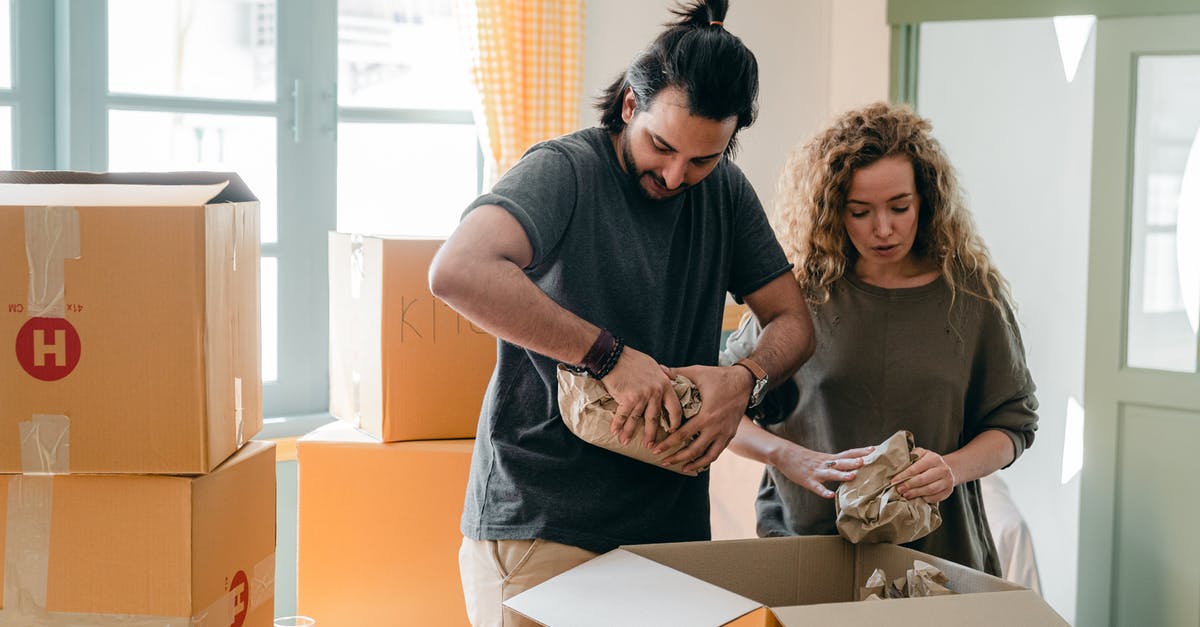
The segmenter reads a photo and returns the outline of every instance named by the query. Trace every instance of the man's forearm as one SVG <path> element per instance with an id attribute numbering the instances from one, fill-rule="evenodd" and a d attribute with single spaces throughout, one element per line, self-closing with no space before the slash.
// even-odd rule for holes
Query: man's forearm
<path id="1" fill-rule="evenodd" d="M 566 363 L 579 363 L 599 333 L 599 328 L 559 306 L 527 278 L 519 268 L 505 261 L 472 263 L 470 280 L 455 281 L 452 287 L 444 287 L 435 295 L 476 325 L 504 340 Z"/>
<path id="2" fill-rule="evenodd" d="M 807 309 L 800 312 L 780 314 L 770 321 L 763 329 L 756 347 L 749 357 L 763 368 L 768 374 L 770 381 L 768 388 L 773 388 L 796 372 L 798 368 L 812 356 L 815 346 L 811 321 Z"/>

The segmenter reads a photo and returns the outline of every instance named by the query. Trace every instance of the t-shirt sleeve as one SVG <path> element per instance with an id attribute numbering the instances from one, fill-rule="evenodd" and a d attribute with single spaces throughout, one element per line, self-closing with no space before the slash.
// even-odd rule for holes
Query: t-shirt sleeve
<path id="1" fill-rule="evenodd" d="M 755 316 L 748 313 L 743 315 L 738 328 L 730 334 L 718 358 L 718 365 L 723 366 L 730 366 L 742 359 L 750 356 L 756 348 L 761 334 L 761 328 Z"/>
<path id="2" fill-rule="evenodd" d="M 972 375 L 972 397 L 979 401 L 967 417 L 965 434 L 968 441 L 986 430 L 1000 430 L 1011 438 L 1014 448 L 1014 460 L 1032 445 L 1038 421 L 1038 401 L 1035 395 L 1035 386 L 1025 360 L 1025 352 L 1015 316 L 1006 305 L 1004 312 L 1008 324 L 996 308 L 989 303 L 980 300 L 979 304 L 983 317 L 978 349 Z"/>
<path id="3" fill-rule="evenodd" d="M 464 212 L 464 216 L 482 205 L 497 205 L 509 212 L 522 226 L 530 242 L 533 254 L 530 267 L 537 266 L 559 242 L 574 212 L 577 182 L 574 166 L 566 155 L 550 146 L 534 147 L 495 183 L 491 191 L 475 199 Z"/>
<path id="4" fill-rule="evenodd" d="M 759 198 L 747 179 L 736 166 L 730 164 L 730 187 L 735 206 L 734 215 L 733 262 L 728 289 L 738 303 L 743 303 L 746 295 L 751 294 L 792 268 L 769 223 Z"/>

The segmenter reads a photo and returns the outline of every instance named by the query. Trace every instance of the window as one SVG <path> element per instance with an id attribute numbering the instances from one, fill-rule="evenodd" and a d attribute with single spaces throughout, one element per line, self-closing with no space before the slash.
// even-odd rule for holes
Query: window
<path id="1" fill-rule="evenodd" d="M 11 5 L 5 2 L 0 8 L 0 169 L 11 169 L 13 162 L 13 148 L 12 125 L 13 105 L 15 101 L 12 80 L 12 66 Z"/>
<path id="2" fill-rule="evenodd" d="M 338 18 L 338 205 L 337 226 L 339 231 L 430 236 L 446 236 L 457 223 L 458 215 L 478 191 L 480 173 L 477 163 L 478 148 L 471 113 L 474 97 L 463 46 L 459 45 L 453 0 L 340 0 Z"/>
<path id="3" fill-rule="evenodd" d="M 454 0 L 316 0 L 304 3 L 271 0 L 119 0 L 61 3 L 17 0 L 0 5 L 0 167 L 128 171 L 201 170 L 236 171 L 261 200 L 264 413 L 269 417 L 324 413 L 328 406 L 327 231 L 336 229 L 385 234 L 447 236 L 465 205 L 480 191 L 482 159 L 471 112 L 474 100 L 466 62 L 460 50 Z M 19 33 L 47 35 L 23 37 L 17 52 L 9 52 L 9 18 L 20 20 Z M 54 81 L 69 87 L 56 95 Z"/>

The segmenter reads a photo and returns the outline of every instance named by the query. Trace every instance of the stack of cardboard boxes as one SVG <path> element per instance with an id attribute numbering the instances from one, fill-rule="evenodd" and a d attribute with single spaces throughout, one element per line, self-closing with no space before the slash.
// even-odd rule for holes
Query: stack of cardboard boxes
<path id="1" fill-rule="evenodd" d="M 441 240 L 375 238 L 333 233 L 329 238 L 331 414 L 340 419 L 298 441 L 299 495 L 297 611 L 329 625 L 467 624 L 457 565 L 460 518 L 480 406 L 496 360 L 496 340 L 435 298 L 428 289 L 427 271 Z"/>
<path id="2" fill-rule="evenodd" d="M 60 172 L 5 172 L 0 177 L 0 339 L 0 421 L 0 624 L 76 625 L 82 624 L 270 626 L 273 613 L 275 529 L 274 445 L 247 440 L 262 428 L 259 341 L 259 253 L 258 202 L 236 175 L 208 173 L 115 175 Z"/>

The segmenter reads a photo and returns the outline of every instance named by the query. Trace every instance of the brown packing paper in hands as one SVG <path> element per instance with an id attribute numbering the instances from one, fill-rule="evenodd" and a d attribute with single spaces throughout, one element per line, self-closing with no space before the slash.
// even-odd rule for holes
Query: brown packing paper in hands
<path id="1" fill-rule="evenodd" d="M 902 544 L 922 538 L 940 526 L 941 518 L 937 505 L 927 503 L 922 499 L 906 500 L 890 484 L 891 478 L 915 462 L 917 455 L 911 451 L 914 445 L 912 433 L 905 431 L 898 431 L 865 457 L 863 467 L 858 470 L 855 478 L 840 485 L 837 491 L 835 506 L 837 512 L 836 523 L 839 534 L 852 543 L 877 543 L 884 542 Z"/>
<path id="2" fill-rule="evenodd" d="M 563 421 L 571 432 L 585 441 L 608 450 L 681 474 L 696 476 L 698 472 L 682 472 L 683 463 L 661 467 L 661 460 L 681 449 L 683 445 L 657 455 L 643 445 L 644 420 L 638 417 L 637 428 L 627 444 L 621 444 L 617 435 L 609 430 L 618 405 L 599 380 L 584 374 L 577 374 L 560 364 L 557 374 L 559 406 Z M 674 391 L 683 409 L 683 417 L 685 421 L 699 413 L 701 406 L 700 392 L 691 381 L 679 374 L 672 383 Z M 669 418 L 665 409 L 660 409 L 659 430 L 656 442 L 666 439 Z"/>

